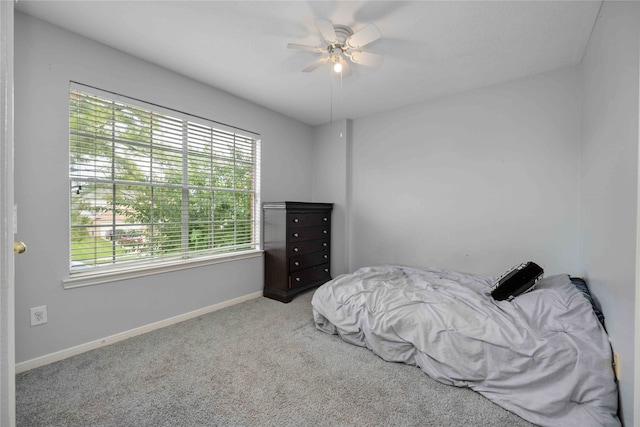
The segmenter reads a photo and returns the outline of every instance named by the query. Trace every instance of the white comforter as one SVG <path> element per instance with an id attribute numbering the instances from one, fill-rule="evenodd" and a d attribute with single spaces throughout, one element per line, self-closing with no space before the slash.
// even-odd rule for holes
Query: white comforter
<path id="1" fill-rule="evenodd" d="M 492 278 L 444 270 L 418 269 L 400 266 L 379 266 L 359 269 L 352 274 L 340 276 L 317 289 L 312 300 L 314 319 L 319 330 L 332 334 L 338 334 L 347 342 L 368 348 L 385 360 L 417 365 L 431 377 L 443 383 L 471 388 L 501 406 L 534 423 L 545 426 L 620 426 L 617 413 L 617 388 L 613 378 L 611 350 L 607 335 L 595 316 L 590 304 L 564 274 L 542 279 L 534 290 L 510 301 L 495 301 L 490 295 Z"/>

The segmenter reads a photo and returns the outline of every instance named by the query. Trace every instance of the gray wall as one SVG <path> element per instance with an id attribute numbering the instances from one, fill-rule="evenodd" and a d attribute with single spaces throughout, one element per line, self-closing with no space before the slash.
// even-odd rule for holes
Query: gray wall
<path id="1" fill-rule="evenodd" d="M 577 68 L 569 68 L 491 86 L 457 95 L 353 121 L 352 207 L 350 212 L 352 224 L 350 249 L 353 268 L 382 263 L 394 263 L 445 268 L 488 275 L 498 275 L 519 262 L 532 260 L 544 267 L 547 274 L 576 273 L 579 207 L 580 111 L 579 73 Z"/>
<path id="2" fill-rule="evenodd" d="M 256 105 L 17 12 L 15 30 L 15 191 L 18 208 L 18 238 L 29 245 L 29 251 L 16 259 L 16 362 L 21 362 L 262 290 L 263 261 L 260 257 L 77 289 L 64 290 L 60 281 L 68 276 L 69 241 L 68 146 L 68 101 L 69 81 L 73 80 L 173 108 L 260 133 L 262 141 L 262 201 L 307 200 L 312 191 L 312 128 Z M 29 307 L 48 305 L 48 324 L 30 328 Z"/>
<path id="3" fill-rule="evenodd" d="M 590 283 L 592 291 L 602 305 L 613 348 L 620 353 L 622 372 L 620 384 L 621 410 L 626 426 L 638 425 L 638 415 L 634 413 L 634 378 L 637 374 L 639 354 L 633 354 L 639 332 L 634 314 L 637 309 L 637 283 L 638 256 L 637 249 L 638 227 L 638 147 L 640 19 L 640 5 L 636 2 L 606 2 L 603 6 L 589 43 L 582 65 L 582 125 L 580 259 L 581 271 Z"/>
<path id="4" fill-rule="evenodd" d="M 329 202 L 334 203 L 332 215 L 332 237 L 331 260 L 332 277 L 349 272 L 348 251 L 349 244 L 348 240 L 349 178 L 350 165 L 348 153 L 350 142 L 350 121 L 344 119 L 327 124 L 314 127 L 313 134 L 313 200 L 319 202 Z"/>

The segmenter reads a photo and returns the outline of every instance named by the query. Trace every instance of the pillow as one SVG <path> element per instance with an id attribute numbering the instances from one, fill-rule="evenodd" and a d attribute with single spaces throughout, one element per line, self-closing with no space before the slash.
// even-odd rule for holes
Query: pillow
<path id="1" fill-rule="evenodd" d="M 599 320 L 603 327 L 605 326 L 604 320 L 604 316 L 600 308 L 595 301 L 591 295 L 585 280 L 581 278 L 575 277 L 570 277 L 570 280 L 575 287 L 580 291 L 591 304 L 594 312 Z"/>
<path id="2" fill-rule="evenodd" d="M 494 299 L 499 301 L 504 300 L 510 301 L 517 296 L 532 290 L 543 276 L 544 272 L 540 266 L 533 262 L 526 262 L 513 267 L 507 271 L 495 281 L 492 288 L 491 295 Z"/>

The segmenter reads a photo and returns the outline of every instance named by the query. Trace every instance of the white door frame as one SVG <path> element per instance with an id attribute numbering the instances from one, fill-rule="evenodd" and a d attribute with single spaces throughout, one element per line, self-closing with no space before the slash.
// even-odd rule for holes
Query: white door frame
<path id="1" fill-rule="evenodd" d="M 638 124 L 638 153 L 637 164 L 638 170 L 637 197 L 636 248 L 636 264 L 635 287 L 635 304 L 634 309 L 635 313 L 634 330 L 634 350 L 633 370 L 634 374 L 633 383 L 633 415 L 632 422 L 634 426 L 640 425 L 640 109 L 639 107 Z M 638 100 L 640 103 L 640 91 L 638 94 Z M 640 82 L 640 72 L 638 78 Z"/>
<path id="2" fill-rule="evenodd" d="M 15 427 L 15 372 L 14 267 L 13 243 L 14 239 L 13 130 L 13 60 L 14 38 L 14 2 L 0 0 L 0 425 Z"/>
<path id="3" fill-rule="evenodd" d="M 638 141 L 638 157 L 637 161 L 638 169 L 637 205 L 636 242 L 636 264 L 635 287 L 635 304 L 634 309 L 635 313 L 634 332 L 634 347 L 633 373 L 634 371 L 633 386 L 634 395 L 633 398 L 633 415 L 632 422 L 634 427 L 640 425 L 640 110 L 639 108 L 638 126 L 639 124 Z M 640 103 L 640 91 L 637 96 Z M 640 72 L 638 78 L 640 79 Z"/>

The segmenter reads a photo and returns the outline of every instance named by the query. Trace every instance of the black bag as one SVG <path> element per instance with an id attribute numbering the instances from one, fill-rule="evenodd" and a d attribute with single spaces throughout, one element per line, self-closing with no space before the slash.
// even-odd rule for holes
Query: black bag
<path id="1" fill-rule="evenodd" d="M 512 268 L 499 277 L 494 284 L 492 290 L 491 295 L 494 299 L 499 301 L 504 300 L 510 301 L 517 296 L 534 289 L 538 281 L 543 277 L 544 271 L 540 266 L 533 262 L 526 262 Z"/>

